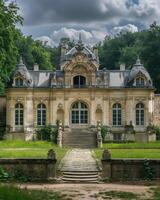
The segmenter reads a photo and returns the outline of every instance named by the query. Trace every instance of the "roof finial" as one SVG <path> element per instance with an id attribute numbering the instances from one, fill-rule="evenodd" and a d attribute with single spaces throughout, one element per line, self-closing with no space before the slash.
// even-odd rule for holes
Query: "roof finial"
<path id="1" fill-rule="evenodd" d="M 24 64 L 23 61 L 23 59 L 21 55 L 20 58 L 19 64 Z"/>
<path id="2" fill-rule="evenodd" d="M 79 38 L 78 43 L 82 43 L 82 36 L 81 31 L 79 34 Z"/>
<path id="3" fill-rule="evenodd" d="M 141 61 L 139 55 L 137 55 L 136 65 L 141 65 Z"/>

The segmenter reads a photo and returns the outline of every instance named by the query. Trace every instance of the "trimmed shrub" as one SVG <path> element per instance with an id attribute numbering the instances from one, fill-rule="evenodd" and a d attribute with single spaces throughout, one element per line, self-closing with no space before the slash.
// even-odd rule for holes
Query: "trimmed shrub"
<path id="1" fill-rule="evenodd" d="M 47 141 L 56 143 L 57 139 L 58 132 L 58 128 L 57 126 L 47 125 L 48 126 L 44 126 L 40 128 L 37 128 L 36 133 L 38 141 L 39 140 Z"/>
<path id="2" fill-rule="evenodd" d="M 102 125 L 101 130 L 102 141 L 105 142 L 105 138 L 109 130 L 109 127 L 107 126 L 103 126 Z"/>

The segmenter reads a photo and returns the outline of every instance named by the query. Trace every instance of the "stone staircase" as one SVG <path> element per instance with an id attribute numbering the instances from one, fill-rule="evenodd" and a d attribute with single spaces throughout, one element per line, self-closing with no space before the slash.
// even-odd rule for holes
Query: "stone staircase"
<path id="1" fill-rule="evenodd" d="M 99 175 L 100 169 L 95 160 L 92 154 L 93 152 L 89 149 L 77 149 L 75 148 L 67 152 L 65 156 L 61 162 L 61 165 L 60 170 L 62 174 L 61 180 L 64 182 L 73 183 L 98 183 L 99 179 Z"/>
<path id="2" fill-rule="evenodd" d="M 96 132 L 92 131 L 88 128 L 73 128 L 67 131 L 64 131 L 63 135 L 63 139 L 62 140 L 63 146 L 68 146 L 74 148 L 95 148 L 97 145 L 96 136 Z"/>
<path id="3" fill-rule="evenodd" d="M 65 182 L 73 182 L 71 183 L 75 182 L 76 184 L 76 182 L 80 183 L 78 182 L 83 183 L 98 183 L 98 172 L 96 171 L 65 171 L 67 172 L 63 172 L 62 181 Z"/>

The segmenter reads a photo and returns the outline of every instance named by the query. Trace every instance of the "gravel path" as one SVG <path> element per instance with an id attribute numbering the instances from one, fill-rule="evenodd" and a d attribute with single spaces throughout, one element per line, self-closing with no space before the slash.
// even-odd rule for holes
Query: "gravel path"
<path id="1" fill-rule="evenodd" d="M 24 184 L 19 186 L 22 188 L 33 189 L 47 190 L 50 191 L 59 192 L 63 194 L 65 194 L 70 198 L 74 200 L 103 200 L 103 199 L 99 194 L 99 192 L 110 191 L 114 191 L 131 192 L 142 196 L 144 198 L 142 199 L 147 199 L 148 196 L 149 198 L 150 193 L 148 192 L 150 188 L 149 186 L 130 185 L 112 184 L 42 184 L 38 185 L 32 184 Z"/>

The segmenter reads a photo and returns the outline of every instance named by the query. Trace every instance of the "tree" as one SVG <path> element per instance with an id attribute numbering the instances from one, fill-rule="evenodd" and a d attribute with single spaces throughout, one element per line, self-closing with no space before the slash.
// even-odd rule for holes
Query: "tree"
<path id="1" fill-rule="evenodd" d="M 16 28 L 16 24 L 18 23 L 22 23 L 22 18 L 17 14 L 18 10 L 18 7 L 14 4 L 12 3 L 8 6 L 5 5 L 3 1 L 4 0 L 0 0 L 0 75 L 1 73 L 0 80 L 0 93 L 3 93 L 4 91 L 5 84 L 11 72 L 15 66 L 17 62 L 18 56 L 18 50 L 16 45 L 16 41 L 19 39 L 20 35 L 21 35 L 19 30 Z"/>

